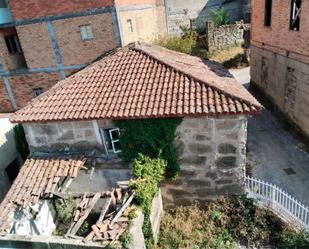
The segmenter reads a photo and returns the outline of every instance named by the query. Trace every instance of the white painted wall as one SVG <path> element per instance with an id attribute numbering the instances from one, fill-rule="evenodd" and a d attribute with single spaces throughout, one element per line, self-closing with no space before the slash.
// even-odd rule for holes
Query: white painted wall
<path id="1" fill-rule="evenodd" d="M 13 127 L 14 127 L 10 122 L 8 118 L 1 118 L 0 121 L 0 201 L 3 201 L 2 200 L 9 189 L 11 184 L 9 180 L 5 171 L 6 167 L 18 156 L 18 153 L 16 149 L 14 138 Z"/>

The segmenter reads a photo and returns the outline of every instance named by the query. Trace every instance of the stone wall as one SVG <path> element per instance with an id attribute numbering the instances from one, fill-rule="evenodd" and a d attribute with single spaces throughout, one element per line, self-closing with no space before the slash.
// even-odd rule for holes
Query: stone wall
<path id="1" fill-rule="evenodd" d="M 205 23 L 207 20 L 211 20 L 212 10 L 221 7 L 223 7 L 229 11 L 230 18 L 232 22 L 243 20 L 249 23 L 250 19 L 250 0 L 224 0 L 220 1 L 216 0 L 165 0 L 166 7 L 167 23 L 168 29 L 168 33 L 170 36 L 181 35 L 181 31 L 179 26 L 185 26 L 190 27 L 190 20 L 196 20 L 195 23 L 198 31 L 202 33 L 205 29 Z"/>
<path id="2" fill-rule="evenodd" d="M 218 27 L 219 28 L 214 27 L 212 22 L 206 22 L 206 34 L 207 35 L 203 36 L 204 42 L 208 51 L 212 51 L 221 50 L 230 46 L 232 46 L 243 42 L 244 36 L 244 30 L 241 28 L 242 22 L 235 24 L 225 25 Z"/>
<path id="3" fill-rule="evenodd" d="M 279 110 L 279 112 L 284 113 L 288 120 L 298 128 L 309 138 L 309 108 L 308 110 L 309 102 L 309 64 L 281 55 L 270 50 L 257 47 L 251 44 L 251 76 L 252 84 L 258 87 Z"/>
<path id="4" fill-rule="evenodd" d="M 26 138 L 32 152 L 38 151 L 39 152 L 52 152 L 68 150 L 69 149 L 75 151 L 82 151 L 85 153 L 89 153 L 94 148 L 101 149 L 100 143 L 96 134 L 94 124 L 92 121 L 77 121 L 75 122 L 66 122 L 40 123 L 35 123 L 23 124 L 25 130 Z"/>
<path id="5" fill-rule="evenodd" d="M 247 128 L 247 117 L 243 116 L 232 116 L 224 118 L 185 118 L 181 124 L 177 129 L 177 136 L 175 141 L 175 145 L 177 149 L 178 157 L 181 167 L 181 171 L 179 177 L 173 182 L 164 182 L 162 190 L 163 200 L 164 206 L 168 208 L 177 205 L 182 205 L 189 204 L 197 200 L 204 201 L 217 198 L 219 195 L 230 194 L 240 194 L 243 190 L 244 184 L 246 152 Z"/>

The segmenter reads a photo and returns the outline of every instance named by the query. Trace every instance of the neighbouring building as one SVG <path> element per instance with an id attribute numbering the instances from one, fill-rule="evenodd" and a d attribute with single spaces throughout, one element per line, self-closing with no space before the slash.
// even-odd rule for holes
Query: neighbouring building
<path id="1" fill-rule="evenodd" d="M 252 27 L 251 50 L 251 85 L 258 89 L 276 106 L 278 111 L 284 114 L 288 121 L 293 124 L 308 137 L 309 135 L 309 30 L 309 1 L 303 0 L 252 0 Z"/>
<path id="2" fill-rule="evenodd" d="M 8 116 L 1 115 L 0 118 L 0 176 L 0 203 L 10 188 L 11 185 L 15 179 L 18 174 L 19 168 L 23 162 L 21 157 L 17 151 L 14 136 L 14 130 L 13 132 L 14 125 L 9 121 Z"/>
<path id="3" fill-rule="evenodd" d="M 229 11 L 230 19 L 233 22 L 243 20 L 246 22 L 250 22 L 250 0 L 165 0 L 166 10 L 166 14 L 168 35 L 173 36 L 182 34 L 180 26 L 190 27 L 190 25 L 194 25 L 202 33 L 205 29 L 205 22 L 211 20 L 212 10 L 222 7 Z"/>
<path id="4" fill-rule="evenodd" d="M 42 0 L 30 0 L 26 1 L 14 0 L 0 0 L 0 112 L 11 112 L 21 108 L 34 98 L 47 90 L 60 80 L 83 68 L 103 54 L 117 47 L 139 40 L 149 41 L 160 35 L 165 35 L 166 31 L 165 13 L 164 2 L 157 0 L 132 1 L 122 0 L 75 0 L 71 1 L 61 0 L 46 1 Z"/>
<path id="5" fill-rule="evenodd" d="M 207 200 L 222 194 L 235 194 L 243 192 L 245 171 L 247 130 L 247 116 L 261 112 L 262 108 L 258 101 L 219 64 L 144 43 L 136 43 L 117 50 L 86 68 L 62 81 L 18 111 L 11 118 L 11 122 L 23 124 L 28 142 L 32 153 L 80 153 L 92 157 L 94 149 L 99 158 L 115 158 L 121 151 L 119 140 L 120 131 L 115 125 L 114 120 L 167 118 L 184 118 L 177 129 L 175 143 L 181 168 L 180 176 L 174 183 L 166 184 L 162 191 L 166 206 L 196 200 Z"/>

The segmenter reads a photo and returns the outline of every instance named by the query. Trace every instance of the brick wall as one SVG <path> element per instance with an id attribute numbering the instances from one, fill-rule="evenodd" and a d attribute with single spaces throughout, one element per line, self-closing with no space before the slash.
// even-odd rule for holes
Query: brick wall
<path id="1" fill-rule="evenodd" d="M 51 1 L 43 0 L 10 0 L 9 3 L 13 16 L 15 20 L 36 18 L 46 16 L 53 15 L 57 15 L 67 13 L 76 12 L 88 9 L 104 7 L 113 5 L 113 0 L 69 0 L 71 1 L 65 0 L 55 0 Z"/>
<path id="2" fill-rule="evenodd" d="M 13 112 L 13 108 L 7 94 L 4 84 L 2 79 L 0 79 L 0 113 L 5 112 Z"/>
<path id="3" fill-rule="evenodd" d="M 45 23 L 40 23 L 22 26 L 17 26 L 17 31 L 27 64 L 28 68 L 51 67 L 56 65 L 54 54 L 48 30 L 47 24 Z"/>
<path id="4" fill-rule="evenodd" d="M 289 51 L 289 57 L 308 63 L 309 63 L 309 1 L 302 1 L 302 5 L 300 27 L 300 31 L 293 31 L 289 30 L 290 15 L 291 7 L 291 1 L 283 0 L 273 0 L 271 27 L 264 27 L 264 18 L 265 0 L 252 0 L 252 44 L 258 47 L 262 47 L 285 56 L 287 51 Z"/>
<path id="5" fill-rule="evenodd" d="M 32 90 L 34 88 L 42 87 L 45 91 L 46 90 L 52 87 L 56 82 L 60 80 L 60 78 L 59 73 L 55 72 L 53 73 L 42 73 L 26 74 L 19 76 L 12 76 L 8 77 L 9 81 L 15 97 L 17 103 L 16 103 L 18 108 L 24 107 L 25 105 L 33 99 L 33 95 Z"/>
<path id="6" fill-rule="evenodd" d="M 251 53 L 251 74 L 252 84 L 260 89 L 278 109 L 279 112 L 284 114 L 288 121 L 309 137 L 309 113 L 308 109 L 309 101 L 309 1 L 302 1 L 302 7 L 300 19 L 300 31 L 293 31 L 289 30 L 290 15 L 291 7 L 291 1 L 281 0 L 273 0 L 271 27 L 264 27 L 264 17 L 265 1 L 257 0 L 252 0 Z"/>
<path id="7" fill-rule="evenodd" d="M 54 21 L 53 23 L 55 31 L 63 62 L 64 65 L 71 65 L 87 63 L 91 62 L 103 53 L 116 47 L 116 43 L 114 30 L 112 22 L 112 17 L 111 13 L 107 13 L 103 14 L 60 20 Z M 94 37 L 94 39 L 85 41 L 81 40 L 79 26 L 83 25 L 91 25 Z"/>

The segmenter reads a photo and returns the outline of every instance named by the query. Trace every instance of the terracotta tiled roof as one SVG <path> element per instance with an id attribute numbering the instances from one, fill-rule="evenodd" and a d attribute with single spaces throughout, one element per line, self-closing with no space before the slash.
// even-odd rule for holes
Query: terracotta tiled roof
<path id="1" fill-rule="evenodd" d="M 107 118 L 116 119 L 147 118 L 212 115 L 235 114 L 250 114 L 258 112 L 263 108 L 258 101 L 225 70 L 221 65 L 208 61 L 203 61 L 199 58 L 168 50 L 157 46 L 140 43 L 135 44 L 118 50 L 113 54 L 105 57 L 99 61 L 63 81 L 61 81 L 50 90 L 13 115 L 11 122 L 26 122 L 70 120 L 102 119 Z"/>
<path id="2" fill-rule="evenodd" d="M 13 219 L 13 213 L 16 207 L 20 206 L 22 207 L 26 207 L 30 204 L 38 203 L 39 199 L 49 193 L 54 191 L 60 179 L 65 177 L 72 178 L 76 178 L 80 168 L 84 165 L 85 161 L 83 158 L 79 158 L 49 157 L 38 157 L 27 159 L 10 189 L 5 198 L 0 205 L 0 232 L 9 232 Z"/>

